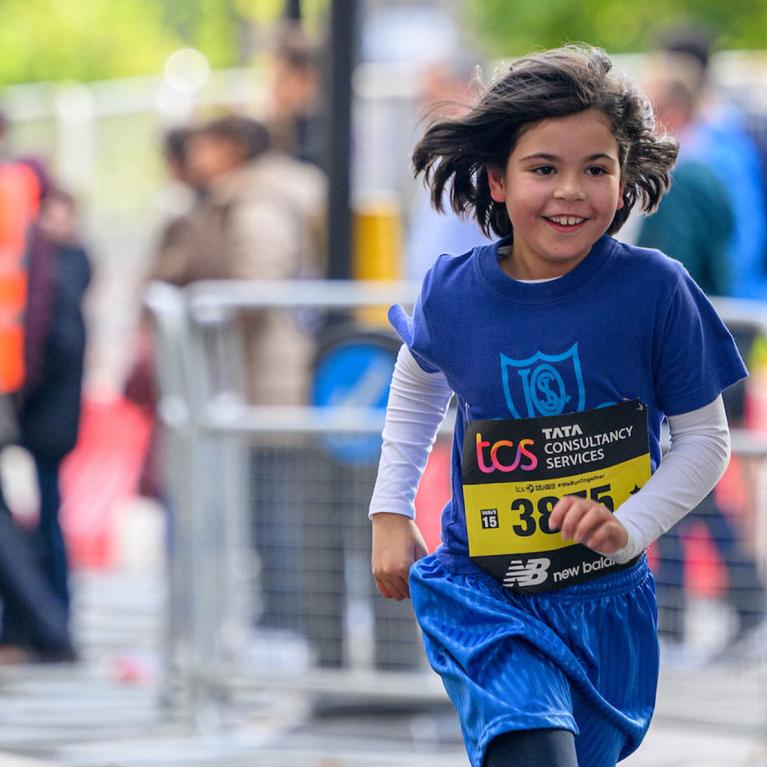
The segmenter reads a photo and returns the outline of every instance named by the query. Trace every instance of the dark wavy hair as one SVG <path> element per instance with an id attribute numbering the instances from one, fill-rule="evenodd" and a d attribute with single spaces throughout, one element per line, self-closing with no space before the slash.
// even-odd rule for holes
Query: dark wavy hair
<path id="1" fill-rule="evenodd" d="M 240 151 L 243 161 L 247 162 L 255 159 L 268 150 L 270 146 L 270 135 L 265 125 L 258 121 L 244 116 L 236 115 L 227 115 L 210 121 L 197 130 L 197 135 L 204 135 L 230 143 Z"/>
<path id="2" fill-rule="evenodd" d="M 656 135 L 654 116 L 649 102 L 628 78 L 614 70 L 610 57 L 601 49 L 577 44 L 525 56 L 515 61 L 506 73 L 488 87 L 469 111 L 458 118 L 441 119 L 433 123 L 415 147 L 412 158 L 415 175 L 423 174 L 425 184 L 430 187 L 432 204 L 439 211 L 443 210 L 443 193 L 448 186 L 450 207 L 460 215 L 475 218 L 486 235 L 508 236 L 513 229 L 504 204 L 491 200 L 487 166 L 504 168 L 520 136 L 534 123 L 544 119 L 567 116 L 590 109 L 598 110 L 605 115 L 618 145 L 624 205 L 616 213 L 607 231 L 610 235 L 618 231 L 638 201 L 645 212 L 653 212 L 670 184 L 670 173 L 678 153 L 678 142 L 673 138 Z"/>

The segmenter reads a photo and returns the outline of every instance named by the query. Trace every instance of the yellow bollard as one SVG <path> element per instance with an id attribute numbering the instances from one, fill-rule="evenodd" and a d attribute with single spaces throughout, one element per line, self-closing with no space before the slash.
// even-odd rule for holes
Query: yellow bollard
<path id="1" fill-rule="evenodd" d="M 402 278 L 402 232 L 400 208 L 396 200 L 390 196 L 357 201 L 353 207 L 353 242 L 352 275 L 354 279 L 392 281 Z M 388 326 L 387 317 L 387 307 L 371 307 L 358 310 L 357 318 L 360 323 L 377 327 Z"/>

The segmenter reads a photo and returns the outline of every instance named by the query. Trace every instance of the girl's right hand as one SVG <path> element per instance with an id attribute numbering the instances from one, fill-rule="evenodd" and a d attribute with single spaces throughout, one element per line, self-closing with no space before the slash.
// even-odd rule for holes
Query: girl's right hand
<path id="1" fill-rule="evenodd" d="M 408 579 L 410 568 L 415 561 L 427 555 L 428 551 L 423 538 L 414 521 L 403 515 L 391 513 L 377 513 L 372 516 L 373 532 L 371 566 L 377 589 L 383 597 L 400 601 L 410 597 Z"/>

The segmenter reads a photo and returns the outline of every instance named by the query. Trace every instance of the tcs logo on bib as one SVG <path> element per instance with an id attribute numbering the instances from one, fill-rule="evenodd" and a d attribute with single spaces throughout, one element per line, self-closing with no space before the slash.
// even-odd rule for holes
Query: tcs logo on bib
<path id="1" fill-rule="evenodd" d="M 513 472 L 519 468 L 523 471 L 533 471 L 538 465 L 538 458 L 527 447 L 534 445 L 534 440 L 528 438 L 520 439 L 515 448 L 514 441 L 503 439 L 492 443 L 488 440 L 482 440 L 482 433 L 476 433 L 476 445 L 477 467 L 484 473 L 492 473 L 496 471 L 507 472 Z"/>

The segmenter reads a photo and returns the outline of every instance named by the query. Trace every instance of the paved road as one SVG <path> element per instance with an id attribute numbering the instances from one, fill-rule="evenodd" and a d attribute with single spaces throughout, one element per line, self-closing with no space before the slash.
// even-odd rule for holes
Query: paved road
<path id="1" fill-rule="evenodd" d="M 295 692 L 251 692 L 220 734 L 193 735 L 178 716 L 161 705 L 160 656 L 164 599 L 161 580 L 148 576 L 111 574 L 80 576 L 76 585 L 75 621 L 83 650 L 83 661 L 77 666 L 0 668 L 0 767 L 189 767 L 467 767 L 453 713 L 443 704 L 410 708 L 375 705 L 332 705 Z M 624 762 L 628 767 L 767 767 L 767 747 L 756 738 L 767 702 L 763 662 L 756 666 L 677 670 L 666 675 L 660 697 L 659 715 L 641 751 Z M 680 714 L 700 720 L 698 724 L 677 721 Z"/>

